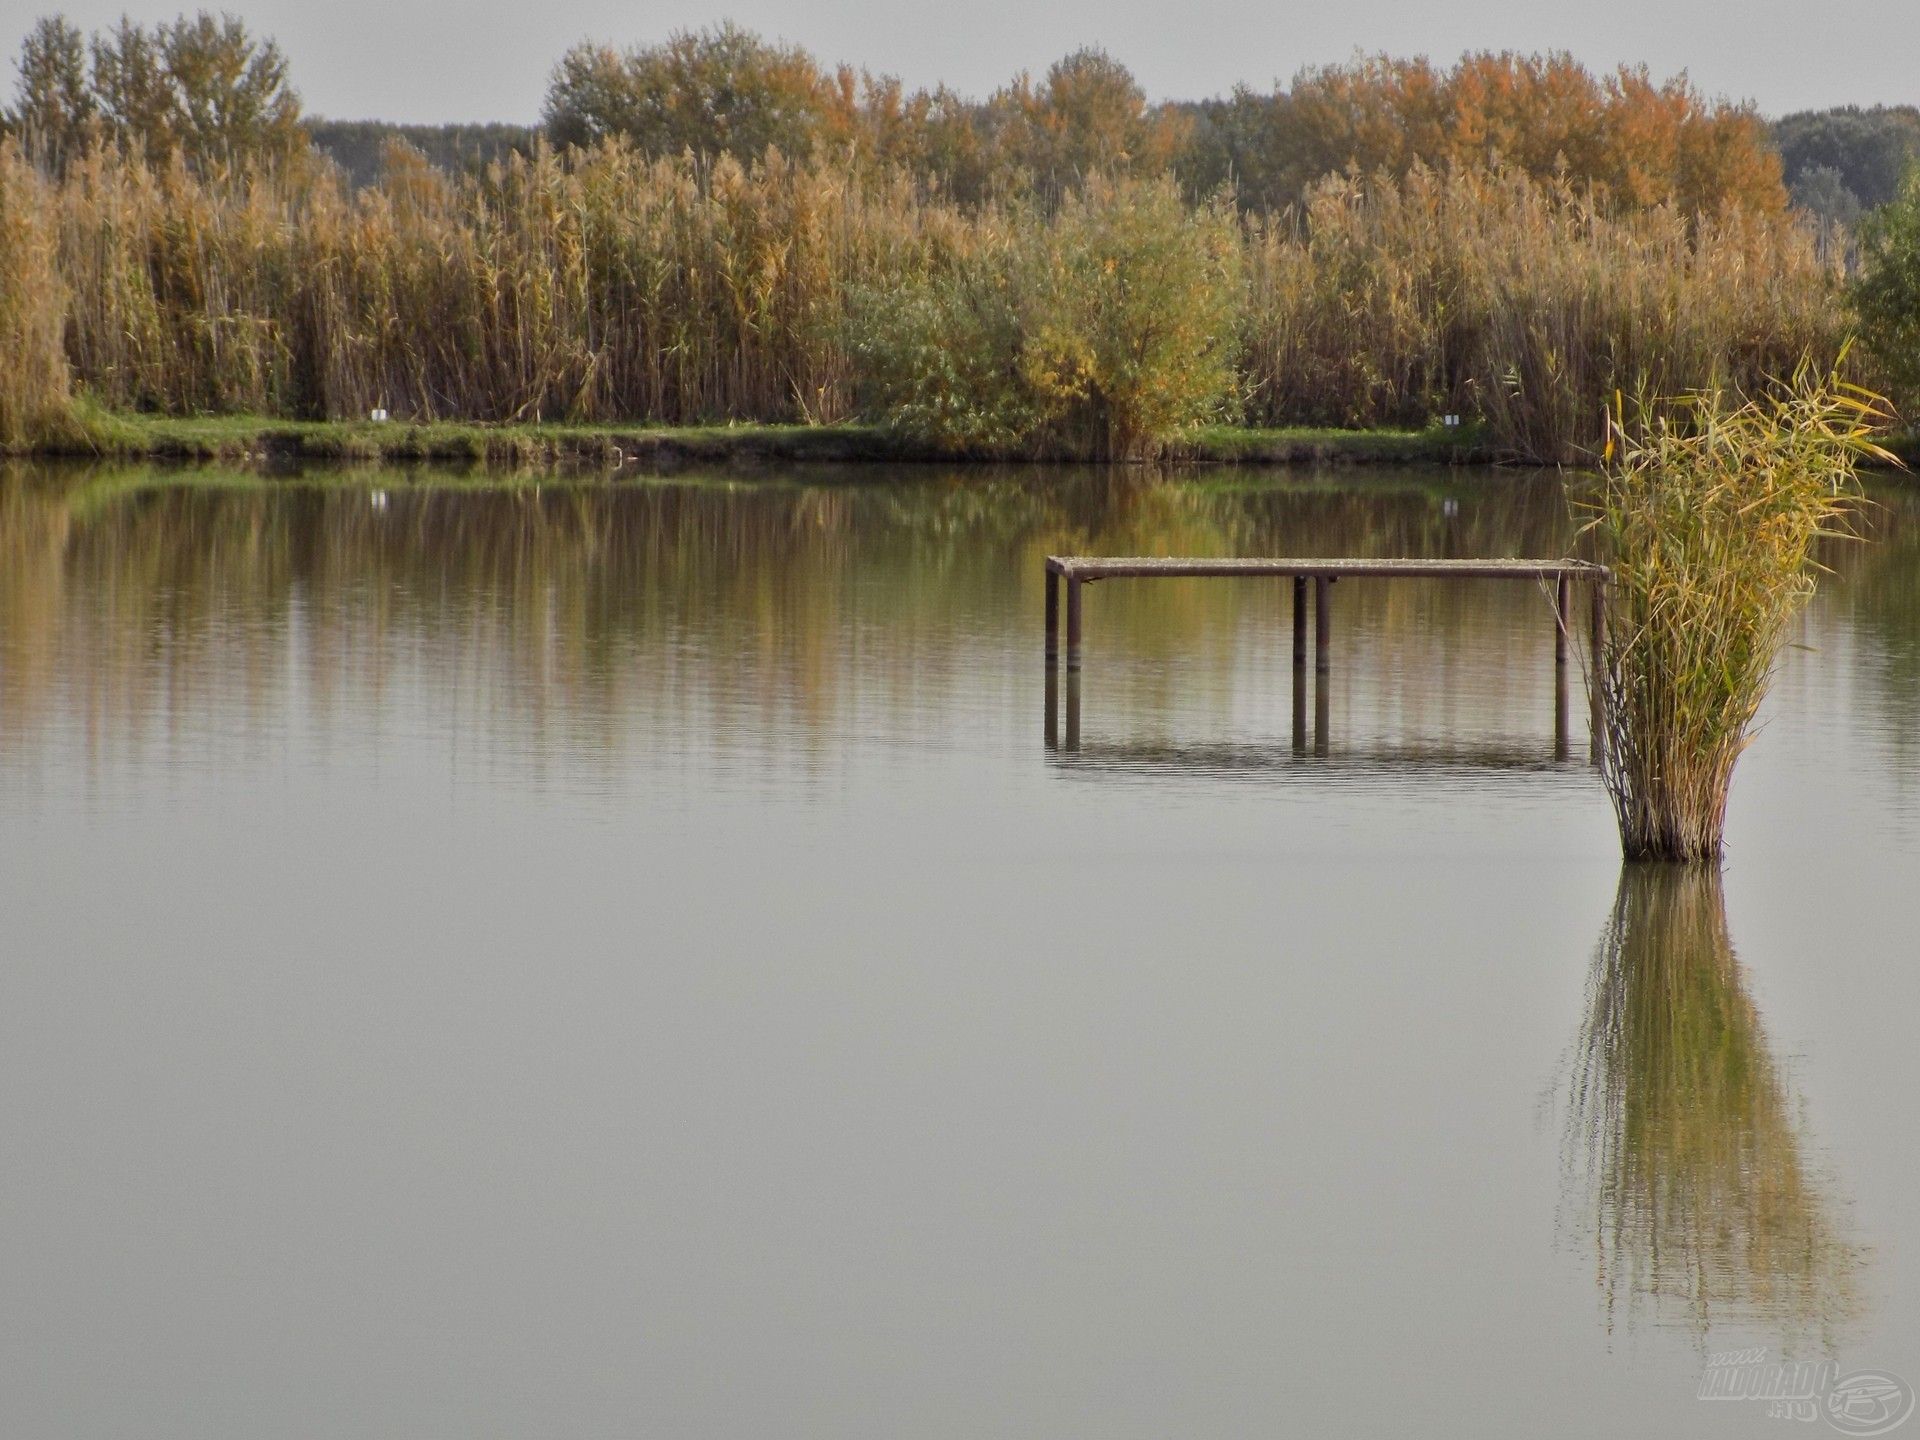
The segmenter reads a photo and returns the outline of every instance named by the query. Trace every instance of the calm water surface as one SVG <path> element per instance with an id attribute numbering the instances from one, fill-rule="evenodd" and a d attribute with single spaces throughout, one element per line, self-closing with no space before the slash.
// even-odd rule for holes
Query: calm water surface
<path id="1" fill-rule="evenodd" d="M 1694 1398 L 1710 1353 L 1745 1346 L 1920 1379 L 1920 1180 L 1910 1107 L 1920 1087 L 1920 500 L 1888 492 L 1872 546 L 1837 550 L 1736 782 L 1724 882 L 1622 872 L 1575 685 L 1570 743 L 1556 755 L 1549 608 L 1533 586 L 1341 582 L 1324 718 L 1295 743 L 1285 582 L 1114 582 L 1092 588 L 1074 748 L 1047 745 L 1040 558 L 1050 552 L 1480 555 L 1564 554 L 1572 534 L 1558 482 L 1485 473 L 1135 479 L 1070 474 L 789 476 L 510 485 L 378 471 L 251 482 L 213 472 L 9 472 L 0 483 L 0 1434 L 26 1437 L 1705 1435 L 1833 1433 Z"/>

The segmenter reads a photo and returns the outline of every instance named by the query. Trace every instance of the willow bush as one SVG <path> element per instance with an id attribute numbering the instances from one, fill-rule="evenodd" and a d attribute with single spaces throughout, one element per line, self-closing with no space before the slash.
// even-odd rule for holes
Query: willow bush
<path id="1" fill-rule="evenodd" d="M 1243 300 L 1238 225 L 1227 206 L 1187 207 L 1169 181 L 1091 183 L 1048 215 L 1026 207 L 1006 212 L 1004 225 L 987 222 L 962 247 L 944 246 L 886 287 L 860 291 L 849 326 L 866 384 L 866 407 L 894 429 L 949 448 L 982 452 L 1059 453 L 1121 460 L 1148 456 L 1200 426 L 1229 417 L 1236 401 L 1237 322 Z"/>
<path id="2" fill-rule="evenodd" d="M 1053 416 L 1051 426 L 1072 453 L 1133 458 L 1235 414 L 1238 318 L 1243 304 L 1242 253 L 1233 212 L 1222 201 L 1188 209 L 1169 180 L 1119 185 L 1091 184 L 1067 198 L 1041 244 L 1038 322 L 1022 360 L 1022 370 Z"/>
<path id="3" fill-rule="evenodd" d="M 1619 404 L 1609 416 L 1610 442 L 1591 526 L 1612 569 L 1605 640 L 1592 676 L 1603 705 L 1602 763 L 1627 859 L 1704 863 L 1720 858 L 1732 772 L 1746 744 L 1791 619 L 1815 590 L 1814 544 L 1824 536 L 1847 533 L 1859 498 L 1854 464 L 1862 456 L 1893 462 L 1871 437 L 1891 417 L 1880 397 L 1802 362 L 1790 377 L 1751 399 L 1720 390 L 1701 393 L 1679 407 L 1644 406 L 1631 423 Z"/>

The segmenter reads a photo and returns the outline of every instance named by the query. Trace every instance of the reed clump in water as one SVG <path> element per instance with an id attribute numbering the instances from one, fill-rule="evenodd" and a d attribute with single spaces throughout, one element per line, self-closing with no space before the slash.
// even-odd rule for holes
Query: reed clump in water
<path id="1" fill-rule="evenodd" d="M 1612 570 L 1605 641 L 1594 667 L 1603 710 L 1602 763 L 1627 859 L 1709 863 L 1720 859 L 1730 783 L 1793 616 L 1815 590 L 1813 547 L 1821 537 L 1849 533 L 1859 497 L 1855 463 L 1865 455 L 1896 463 L 1872 438 L 1892 417 L 1881 397 L 1802 362 L 1792 375 L 1753 398 L 1712 390 L 1670 407 L 1644 405 L 1630 424 L 1620 404 L 1609 414 L 1610 442 L 1592 524 Z"/>

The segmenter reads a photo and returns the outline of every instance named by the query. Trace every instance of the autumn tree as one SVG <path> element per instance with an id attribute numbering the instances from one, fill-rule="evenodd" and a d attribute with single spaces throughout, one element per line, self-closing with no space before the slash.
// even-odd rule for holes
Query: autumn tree
<path id="1" fill-rule="evenodd" d="M 1469 54 L 1448 71 L 1425 61 L 1374 57 L 1302 71 L 1290 88 L 1263 95 L 1244 89 L 1197 112 L 1196 143 L 1181 159 L 1190 190 L 1230 177 L 1249 208 L 1275 209 L 1296 203 L 1308 184 L 1345 169 L 1402 176 L 1417 164 L 1435 168 L 1500 166 L 1601 187 L 1616 204 L 1635 209 L 1672 200 L 1692 211 L 1713 211 L 1730 204 L 1770 213 L 1784 207 L 1787 195 L 1765 125 L 1750 107 L 1705 100 L 1682 78 L 1656 84 L 1642 66 L 1597 77 L 1567 55 Z"/>
<path id="2" fill-rule="evenodd" d="M 146 28 L 124 17 L 115 27 L 84 42 L 78 29 L 58 16 L 40 20 L 22 46 L 14 124 L 46 163 L 58 169 L 97 124 L 101 133 L 159 159 L 177 153 L 197 169 L 243 159 L 286 157 L 307 148 L 297 93 L 289 86 L 287 60 L 273 41 L 253 39 L 239 19 L 201 12 Z"/>
<path id="3" fill-rule="evenodd" d="M 565 55 L 551 76 L 543 117 L 549 137 L 557 146 L 588 146 L 615 136 L 632 141 L 643 153 L 659 155 L 731 153 L 749 159 L 772 147 L 794 157 L 806 157 L 831 132 L 842 98 L 833 79 L 802 48 L 771 42 L 730 22 L 713 29 L 675 32 L 664 43 L 617 52 L 603 45 L 581 44 Z"/>
<path id="4" fill-rule="evenodd" d="M 984 107 L 942 85 L 931 91 L 916 92 L 917 150 L 907 164 L 946 197 L 964 204 L 976 204 L 993 192 L 996 182 L 995 157 L 983 118 Z"/>
<path id="5" fill-rule="evenodd" d="M 981 121 L 989 133 L 995 167 L 1002 176 L 1026 175 L 1044 194 L 1057 195 L 1093 175 L 1129 171 L 1148 175 L 1166 170 L 1180 151 L 1187 131 L 1187 120 L 1170 107 L 1152 107 L 1131 72 L 1101 49 L 1088 47 L 1056 61 L 1037 84 L 1024 74 L 989 99 Z"/>
<path id="6" fill-rule="evenodd" d="M 1281 113 L 1286 97 L 1241 84 L 1226 98 L 1192 103 L 1185 107 L 1189 138 L 1177 159 L 1177 170 L 1190 199 L 1198 200 L 1228 187 L 1233 191 L 1244 209 L 1261 212 L 1278 211 L 1301 200 L 1297 164 L 1286 148 L 1289 137 Z"/>
<path id="7" fill-rule="evenodd" d="M 1187 126 L 1172 107 L 1153 107 L 1128 69 L 1098 49 L 1082 49 L 1053 64 L 1038 82 L 1024 74 L 980 104 L 945 88 L 910 90 L 894 77 L 821 64 L 801 48 L 772 42 L 730 23 L 624 51 L 585 43 L 566 53 L 550 79 L 544 114 L 547 136 L 557 145 L 587 147 L 618 136 L 649 155 L 729 153 L 748 162 L 772 148 L 796 159 L 828 154 L 843 161 L 904 169 L 962 203 L 1032 189 L 1053 198 L 1093 173 L 1163 173 L 1180 152 Z"/>
<path id="8" fill-rule="evenodd" d="M 1111 460 L 1151 457 L 1203 425 L 1233 418 L 1245 277 L 1238 219 L 1222 204 L 1188 206 L 1169 178 L 1094 177 L 1049 207 L 1032 198 L 1009 202 L 1009 224 L 986 226 L 973 244 L 934 251 L 926 264 L 853 291 L 848 333 L 863 376 L 863 407 L 885 427 L 941 449 L 979 454 L 1045 454 Z"/>
<path id="9" fill-rule="evenodd" d="M 18 135 L 24 148 L 42 167 L 58 172 L 83 148 L 98 110 L 89 80 L 86 39 L 79 29 L 59 15 L 40 18 L 24 40 L 17 64 L 16 104 L 6 113 L 7 129 Z"/>

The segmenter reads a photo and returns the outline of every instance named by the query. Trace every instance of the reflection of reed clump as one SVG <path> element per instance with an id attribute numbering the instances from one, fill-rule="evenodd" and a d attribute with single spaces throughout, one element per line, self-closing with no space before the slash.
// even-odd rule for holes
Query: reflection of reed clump
<path id="1" fill-rule="evenodd" d="M 1858 1252 L 1844 1240 L 1791 1108 L 1788 1088 L 1769 1048 L 1730 941 L 1719 877 L 1709 870 L 1633 866 L 1623 871 L 1613 915 L 1593 959 L 1590 1012 L 1582 1032 L 1571 1085 L 1570 1168 L 1594 1227 L 1599 1279 L 1609 1319 L 1622 1306 L 1630 1318 L 1644 1302 L 1656 1321 L 1680 1320 L 1703 1332 L 1714 1321 L 1766 1322 L 1791 1331 L 1824 1329 L 1853 1310 Z"/>

